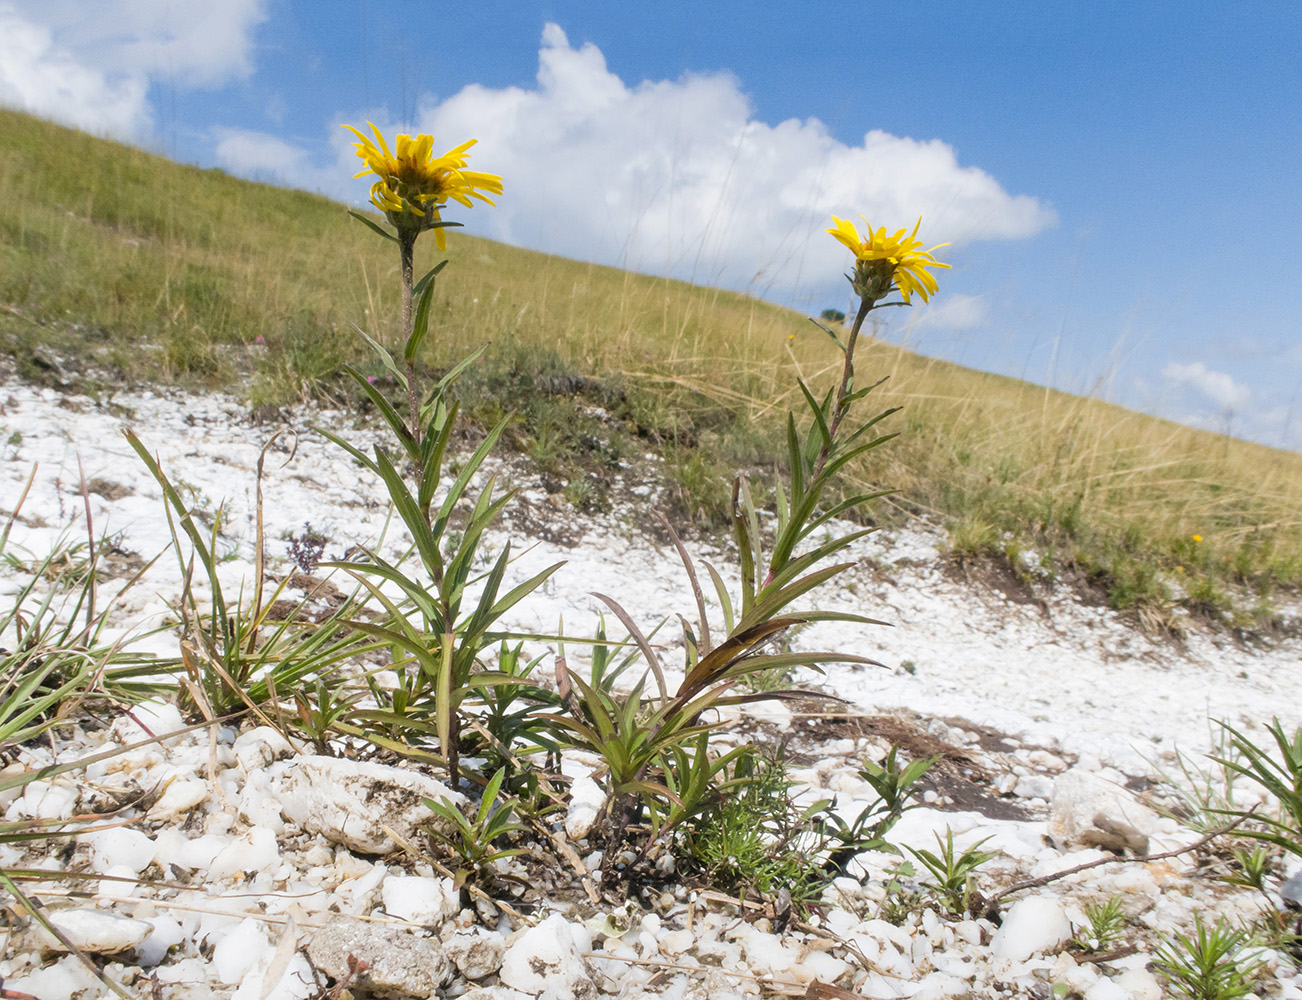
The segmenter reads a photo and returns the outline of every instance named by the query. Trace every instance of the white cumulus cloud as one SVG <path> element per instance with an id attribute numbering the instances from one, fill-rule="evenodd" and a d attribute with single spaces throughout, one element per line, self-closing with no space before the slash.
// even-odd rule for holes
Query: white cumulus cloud
<path id="1" fill-rule="evenodd" d="M 989 317 L 985 297 L 956 293 L 934 298 L 931 303 L 922 306 L 914 321 L 917 326 L 925 325 L 932 328 L 957 331 L 975 328 L 984 325 Z"/>
<path id="2" fill-rule="evenodd" d="M 568 256 L 756 292 L 790 294 L 804 286 L 839 288 L 847 260 L 843 247 L 822 233 L 833 214 L 856 219 L 861 212 L 877 225 L 908 226 L 921 214 L 927 243 L 1026 238 L 1055 223 L 1055 213 L 1036 198 L 1006 193 L 994 178 L 976 167 L 960 165 L 953 149 L 940 140 L 920 141 L 873 130 L 857 146 L 839 142 L 818 119 L 790 120 L 773 125 L 756 120 L 737 79 L 728 74 L 686 74 L 680 78 L 629 85 L 608 70 L 603 54 L 592 43 L 574 48 L 558 25 L 544 29 L 536 88 L 468 86 L 443 102 L 422 106 L 415 127 L 449 146 L 471 136 L 478 138 L 471 166 L 505 176 L 506 193 L 496 208 L 474 216 L 473 229 L 508 242 Z M 399 130 L 395 123 L 376 121 L 390 134 Z"/>
<path id="3" fill-rule="evenodd" d="M 265 19 L 264 0 L 209 0 L 177 3 L 172 0 L 97 0 L 92 4 L 77 0 L 21 0 L 0 4 L 0 102 L 95 132 L 136 139 L 146 133 L 154 119 L 148 96 L 151 81 L 164 80 L 182 87 L 216 86 L 252 73 L 253 29 Z"/>
<path id="4" fill-rule="evenodd" d="M 1163 377 L 1173 385 L 1190 387 L 1222 410 L 1240 410 L 1252 400 L 1252 392 L 1248 387 L 1236 381 L 1229 374 L 1210 369 L 1201 361 L 1190 363 L 1169 362 L 1162 370 Z"/>

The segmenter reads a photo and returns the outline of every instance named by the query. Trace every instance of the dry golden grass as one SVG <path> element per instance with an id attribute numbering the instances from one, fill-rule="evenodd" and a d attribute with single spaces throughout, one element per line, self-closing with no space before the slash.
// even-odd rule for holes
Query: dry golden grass
<path id="1" fill-rule="evenodd" d="M 101 385 L 163 380 L 248 389 L 255 402 L 342 394 L 341 363 L 372 364 L 353 321 L 390 345 L 396 341 L 397 254 L 329 200 L 184 166 L 13 113 L 0 111 L 0 344 L 23 364 L 42 343 L 108 373 Z M 1187 581 L 1191 601 L 1216 611 L 1228 586 L 1302 583 L 1302 457 L 1126 411 L 1116 406 L 929 359 L 873 340 L 860 351 L 859 381 L 891 376 L 870 399 L 904 409 L 882 426 L 901 435 L 852 478 L 898 488 L 890 512 L 920 512 L 951 527 L 959 550 L 1051 552 L 1095 577 L 1119 606 L 1163 603 L 1165 578 Z M 427 360 L 438 367 L 487 341 L 493 346 L 466 389 L 469 406 L 522 412 L 516 443 L 542 452 L 581 450 L 572 430 L 577 405 L 540 386 L 556 376 L 592 377 L 624 427 L 663 449 L 692 511 L 716 520 L 726 511 L 718 473 L 780 463 L 784 413 L 799 404 L 796 373 L 818 390 L 831 384 L 839 357 L 827 338 L 800 315 L 749 297 L 552 257 L 452 232 L 450 266 L 436 293 Z M 418 265 L 430 266 L 432 240 L 418 246 Z"/>

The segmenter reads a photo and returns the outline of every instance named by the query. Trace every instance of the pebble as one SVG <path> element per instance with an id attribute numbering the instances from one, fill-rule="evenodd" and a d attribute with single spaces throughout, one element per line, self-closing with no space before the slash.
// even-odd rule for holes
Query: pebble
<path id="1" fill-rule="evenodd" d="M 466 798 L 426 775 L 410 770 L 380 764 L 317 756 L 303 756 L 280 765 L 275 789 L 281 814 L 309 833 L 318 833 L 333 842 L 365 854 L 389 854 L 398 846 L 385 829 L 386 825 L 403 840 L 413 840 L 420 826 L 436 820 L 436 814 L 423 803 L 427 797 L 460 806 Z"/>
<path id="2" fill-rule="evenodd" d="M 313 935 L 307 949 L 313 965 L 338 981 L 350 974 L 349 958 L 365 962 L 368 968 L 356 976 L 358 987 L 377 996 L 398 998 L 434 996 L 451 977 L 452 967 L 439 942 L 406 929 L 341 917 L 330 921 Z"/>
<path id="3" fill-rule="evenodd" d="M 556 1000 L 582 1000 L 596 995 L 596 989 L 582 956 L 591 950 L 591 941 L 582 925 L 569 923 L 560 914 L 553 914 L 537 925 L 522 932 L 505 950 L 500 971 L 501 980 L 506 985 L 527 994 L 538 995 L 545 991 Z"/>
<path id="4" fill-rule="evenodd" d="M 88 908 L 74 908 L 51 911 L 48 915 L 49 920 L 75 948 L 97 955 L 113 955 L 138 947 L 153 931 L 153 925 L 146 921 L 133 919 L 108 910 Z M 67 951 L 66 946 L 42 927 L 38 932 L 47 948 L 56 951 Z"/>
<path id="5" fill-rule="evenodd" d="M 1024 962 L 1033 955 L 1049 953 L 1066 943 L 1071 937 L 1071 925 L 1060 902 L 1052 896 L 1032 896 L 1016 901 L 1004 915 L 1003 922 L 992 938 L 990 949 L 996 958 L 1014 962 Z"/>
<path id="6" fill-rule="evenodd" d="M 405 876 L 389 875 L 382 884 L 381 895 L 385 912 L 394 917 L 417 924 L 434 926 L 457 915 L 460 910 L 460 892 L 450 878 L 436 878 L 420 876 Z"/>

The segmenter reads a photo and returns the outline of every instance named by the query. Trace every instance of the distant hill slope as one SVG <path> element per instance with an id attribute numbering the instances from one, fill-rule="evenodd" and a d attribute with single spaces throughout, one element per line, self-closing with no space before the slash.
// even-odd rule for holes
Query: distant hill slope
<path id="1" fill-rule="evenodd" d="M 24 377 L 104 393 L 124 384 L 167 383 L 245 392 L 252 406 L 278 406 L 314 396 L 355 403 L 338 370 L 347 361 L 382 375 L 352 323 L 385 342 L 396 338 L 398 286 L 393 250 L 327 199 L 193 167 L 0 109 L 0 345 Z M 881 426 L 901 435 L 849 479 L 899 488 L 882 518 L 919 512 L 948 526 L 957 559 L 999 559 L 1021 576 L 1068 573 L 1095 586 L 1117 607 L 1135 607 L 1155 627 L 1172 624 L 1177 605 L 1229 624 L 1270 627 L 1272 589 L 1302 583 L 1302 457 L 1133 413 L 1108 404 L 966 369 L 873 341 L 859 355 L 860 380 L 891 376 L 872 398 L 904 409 Z M 651 447 L 664 459 L 675 515 L 713 529 L 728 519 L 728 482 L 735 469 L 764 470 L 782 462 L 784 410 L 795 405 L 794 375 L 825 386 L 836 362 L 830 343 L 801 316 L 753 298 L 539 254 L 453 231 L 424 361 L 439 368 L 488 340 L 491 350 L 460 388 L 470 413 L 481 420 L 514 411 L 510 441 L 534 460 L 547 482 L 579 506 L 604 503 L 606 470 Z M 473 226 L 476 210 L 451 215 Z"/>

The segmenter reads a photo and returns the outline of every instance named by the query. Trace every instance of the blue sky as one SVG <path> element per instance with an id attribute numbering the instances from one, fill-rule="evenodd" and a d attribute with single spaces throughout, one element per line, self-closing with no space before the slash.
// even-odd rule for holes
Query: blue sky
<path id="1" fill-rule="evenodd" d="M 366 196 L 342 122 L 434 133 L 440 147 L 478 136 L 472 166 L 504 175 L 507 192 L 498 207 L 460 214 L 470 231 L 520 245 L 752 292 L 810 312 L 848 304 L 843 250 L 822 232 L 832 212 L 898 228 L 922 215 L 924 239 L 953 244 L 937 256 L 953 264 L 931 306 L 895 313 L 883 335 L 932 354 L 1277 445 L 1302 449 L 1302 113 L 1302 3 L 1153 2 L 693 3 L 660 4 L 246 0 L 189 4 L 166 0 L 0 0 L 0 101 L 204 165 L 358 201 Z"/>

